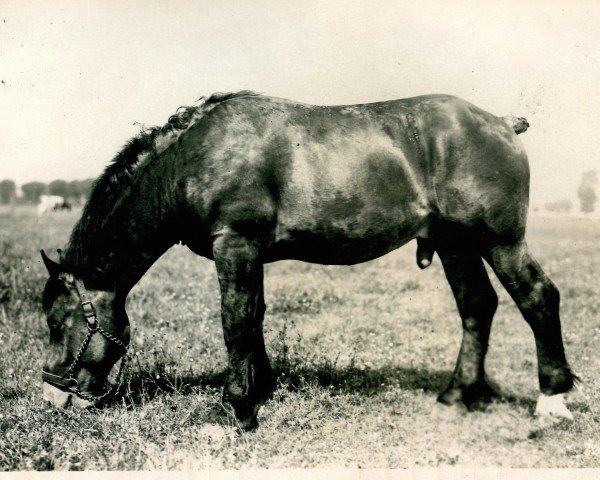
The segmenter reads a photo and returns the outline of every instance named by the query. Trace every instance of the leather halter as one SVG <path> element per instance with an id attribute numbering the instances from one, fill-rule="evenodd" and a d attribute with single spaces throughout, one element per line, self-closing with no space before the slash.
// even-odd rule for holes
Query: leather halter
<path id="1" fill-rule="evenodd" d="M 124 351 L 123 356 L 127 353 L 128 345 L 121 339 L 100 327 L 94 306 L 87 293 L 83 281 L 75 278 L 74 282 L 81 301 L 80 305 L 85 319 L 88 330 L 87 334 L 73 361 L 67 370 L 62 376 L 50 373 L 42 369 L 42 379 L 46 382 L 60 389 L 60 390 L 74 394 L 83 399 L 93 403 L 97 403 L 104 399 L 114 391 L 115 387 L 108 384 L 104 393 L 99 395 L 93 395 L 88 392 L 84 392 L 80 390 L 76 376 L 81 367 L 80 363 L 92 337 L 95 333 L 99 333 L 111 342 L 122 348 Z M 125 362 L 125 356 L 124 356 L 118 371 L 116 382 L 116 388 L 120 385 L 122 372 Z"/>

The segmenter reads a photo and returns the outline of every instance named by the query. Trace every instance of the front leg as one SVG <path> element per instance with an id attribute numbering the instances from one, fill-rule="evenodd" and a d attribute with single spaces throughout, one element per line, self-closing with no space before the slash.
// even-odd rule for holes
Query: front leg
<path id="1" fill-rule="evenodd" d="M 265 348 L 262 327 L 265 309 L 263 286 L 263 264 L 260 259 L 260 244 L 255 240 L 244 236 L 227 227 L 221 230 L 213 245 L 213 251 L 221 292 L 221 304 L 224 338 L 228 353 L 228 371 L 222 399 L 232 406 L 243 429 L 250 430 L 257 427 L 257 413 L 260 407 L 270 396 L 274 388 L 274 377 Z"/>

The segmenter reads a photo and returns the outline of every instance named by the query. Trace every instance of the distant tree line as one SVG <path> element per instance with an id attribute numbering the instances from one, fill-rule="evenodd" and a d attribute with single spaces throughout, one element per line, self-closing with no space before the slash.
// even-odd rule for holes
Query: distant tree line
<path id="1" fill-rule="evenodd" d="M 579 210 L 584 213 L 594 213 L 597 200 L 597 190 L 599 182 L 597 170 L 590 170 L 582 173 L 582 178 L 577 191 L 580 206 Z M 557 200 L 545 203 L 543 207 L 546 211 L 556 213 L 570 213 L 573 207 L 572 200 L 564 199 Z"/>
<path id="2" fill-rule="evenodd" d="M 88 198 L 95 180 L 91 179 L 67 181 L 60 179 L 55 180 L 47 184 L 38 181 L 34 181 L 23 184 L 21 188 L 23 195 L 20 200 L 25 203 L 38 204 L 41 195 L 45 194 L 61 196 L 72 203 L 81 203 Z M 583 172 L 581 182 L 577 191 L 580 203 L 580 211 L 586 213 L 594 212 L 597 199 L 597 191 L 599 180 L 596 170 Z M 0 203 L 5 204 L 14 203 L 17 199 L 17 189 L 14 181 L 6 179 L 0 182 Z M 560 212 L 569 213 L 572 208 L 572 201 L 565 199 L 545 203 L 544 209 L 551 212 Z"/>
<path id="3" fill-rule="evenodd" d="M 16 185 L 14 181 L 10 180 L 2 180 L 0 183 L 0 202 L 3 204 L 10 203 L 15 200 L 16 194 Z"/>
<path id="4" fill-rule="evenodd" d="M 555 212 L 559 213 L 563 212 L 568 214 L 572 208 L 572 202 L 567 199 L 556 200 L 558 201 L 547 202 L 544 206 L 545 210 L 551 212 Z"/>
<path id="5" fill-rule="evenodd" d="M 43 182 L 35 181 L 29 182 L 21 185 L 22 197 L 17 199 L 17 188 L 16 183 L 12 180 L 7 179 L 0 181 L 0 203 L 5 204 L 12 203 L 18 200 L 24 203 L 38 204 L 41 195 L 55 195 L 60 196 L 73 203 L 80 203 L 84 201 L 88 198 L 95 180 L 91 179 L 67 181 L 60 179 L 55 180 L 47 184 Z"/>

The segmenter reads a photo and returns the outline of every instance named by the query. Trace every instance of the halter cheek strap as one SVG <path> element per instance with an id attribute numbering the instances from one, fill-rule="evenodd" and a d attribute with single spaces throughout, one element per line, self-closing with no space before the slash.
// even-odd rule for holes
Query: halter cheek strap
<path id="1" fill-rule="evenodd" d="M 94 306 L 88 295 L 83 283 L 79 278 L 74 280 L 75 285 L 80 297 L 81 301 L 81 307 L 88 326 L 88 328 L 97 329 L 98 327 L 98 323 L 96 314 Z"/>
<path id="2" fill-rule="evenodd" d="M 123 340 L 113 335 L 109 332 L 100 327 L 93 303 L 90 299 L 86 289 L 82 280 L 76 278 L 74 282 L 81 301 L 80 305 L 88 328 L 87 334 L 74 359 L 64 375 L 61 376 L 42 370 L 42 380 L 64 391 L 75 394 L 82 399 L 95 403 L 99 402 L 109 395 L 115 390 L 115 386 L 109 386 L 103 394 L 97 396 L 79 389 L 76 373 L 81 368 L 80 364 L 83 356 L 92 337 L 95 333 L 99 333 L 111 342 L 122 348 L 126 354 L 128 346 Z M 117 376 L 116 385 L 120 385 L 122 372 L 125 362 L 125 358 L 122 359 Z"/>

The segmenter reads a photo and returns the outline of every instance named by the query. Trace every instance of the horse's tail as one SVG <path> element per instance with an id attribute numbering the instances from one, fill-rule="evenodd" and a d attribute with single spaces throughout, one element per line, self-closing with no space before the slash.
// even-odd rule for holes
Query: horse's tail
<path id="1" fill-rule="evenodd" d="M 509 128 L 510 127 L 514 130 L 516 134 L 520 134 L 525 132 L 528 128 L 530 126 L 527 120 L 523 117 L 516 117 L 509 115 L 501 118 L 508 124 Z"/>

